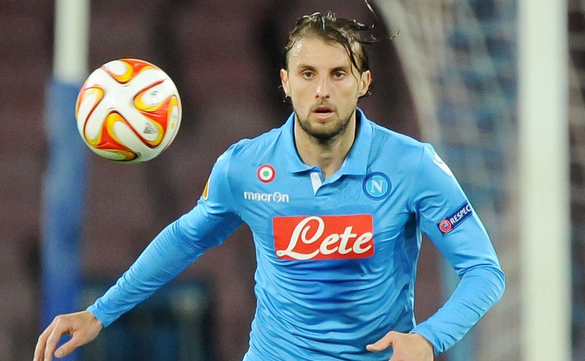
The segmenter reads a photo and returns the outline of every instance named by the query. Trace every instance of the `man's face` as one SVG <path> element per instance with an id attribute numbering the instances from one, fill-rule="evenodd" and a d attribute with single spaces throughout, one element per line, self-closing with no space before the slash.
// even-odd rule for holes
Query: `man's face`
<path id="1" fill-rule="evenodd" d="M 286 94 L 290 96 L 297 120 L 304 131 L 311 136 L 323 141 L 332 139 L 344 132 L 350 121 L 354 120 L 358 98 L 367 92 L 371 78 L 369 70 L 360 75 L 358 70 L 354 67 L 346 50 L 339 44 L 328 44 L 318 38 L 306 38 L 297 42 L 288 54 L 288 70 L 281 70 L 281 79 L 283 88 Z"/>

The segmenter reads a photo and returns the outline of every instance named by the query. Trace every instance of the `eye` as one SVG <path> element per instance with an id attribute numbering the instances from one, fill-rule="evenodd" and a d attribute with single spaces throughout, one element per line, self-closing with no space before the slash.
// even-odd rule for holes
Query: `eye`
<path id="1" fill-rule="evenodd" d="M 340 71 L 340 70 L 338 71 L 334 71 L 332 75 L 334 79 L 341 79 L 345 77 L 346 73 L 344 71 Z"/>
<path id="2" fill-rule="evenodd" d="M 314 73 L 310 71 L 305 71 L 301 73 L 301 76 L 306 79 L 312 79 L 314 77 Z"/>

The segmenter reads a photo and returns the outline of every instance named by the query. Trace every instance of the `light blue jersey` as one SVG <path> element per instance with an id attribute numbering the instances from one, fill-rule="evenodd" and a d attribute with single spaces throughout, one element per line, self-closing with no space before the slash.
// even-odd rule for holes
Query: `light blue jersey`
<path id="1" fill-rule="evenodd" d="M 163 230 L 133 265 L 107 293 L 88 309 L 106 326 L 178 274 L 198 258 L 206 249 L 221 244 L 241 223 L 247 223 L 253 234 L 257 256 L 256 285 L 257 308 L 244 361 L 387 360 L 392 356 L 392 348 L 380 353 L 367 352 L 365 346 L 378 340 L 391 330 L 419 333 L 432 343 L 437 355 L 458 341 L 501 296 L 504 289 L 504 277 L 490 240 L 476 213 L 450 170 L 430 146 L 371 123 L 358 108 L 358 134 L 349 154 L 342 166 L 336 173 L 324 180 L 319 168 L 305 165 L 296 152 L 293 136 L 294 115 L 282 126 L 251 140 L 243 140 L 230 147 L 216 162 L 205 190 L 196 207 Z M 453 266 L 461 280 L 454 294 L 435 315 L 417 325 L 414 318 L 414 286 L 422 233 L 426 234 Z"/>

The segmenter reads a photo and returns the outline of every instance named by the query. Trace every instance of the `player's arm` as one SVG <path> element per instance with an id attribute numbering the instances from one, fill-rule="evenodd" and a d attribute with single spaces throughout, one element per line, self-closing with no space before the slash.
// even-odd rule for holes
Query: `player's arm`
<path id="1" fill-rule="evenodd" d="M 446 259 L 450 262 L 460 279 L 458 286 L 444 306 L 428 319 L 416 326 L 412 332 L 422 335 L 433 345 L 435 354 L 444 352 L 462 338 L 469 330 L 502 296 L 505 288 L 505 278 L 495 251 L 488 235 L 475 210 L 471 205 L 449 169 L 430 147 L 425 148 L 412 194 L 412 206 L 416 212 L 420 229 L 427 235 Z"/>
<path id="2" fill-rule="evenodd" d="M 222 243 L 242 222 L 236 211 L 229 185 L 229 174 L 230 150 L 220 157 L 213 168 L 210 178 L 205 190 L 196 207 L 165 228 L 148 246 L 135 262 L 114 286 L 87 309 L 106 327 L 123 314 L 148 297 L 162 286 L 174 278 L 197 259 L 208 249 Z"/>
<path id="3" fill-rule="evenodd" d="M 216 162 L 205 192 L 210 197 L 202 196 L 197 205 L 191 211 L 169 225 L 157 235 L 129 269 L 109 290 L 84 312 L 57 316 L 53 322 L 40 337 L 35 352 L 35 360 L 50 360 L 60 337 L 77 329 L 78 337 L 68 343 L 66 347 L 57 350 L 68 352 L 90 341 L 97 336 L 96 329 L 106 327 L 123 314 L 148 297 L 163 285 L 175 277 L 198 258 L 206 249 L 218 245 L 234 231 L 242 222 L 234 210 L 230 196 L 228 174 L 229 157 L 224 155 Z"/>

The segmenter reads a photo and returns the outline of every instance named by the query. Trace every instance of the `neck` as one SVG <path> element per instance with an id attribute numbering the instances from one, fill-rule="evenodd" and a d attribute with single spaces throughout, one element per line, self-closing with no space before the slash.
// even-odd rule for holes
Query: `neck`
<path id="1" fill-rule="evenodd" d="M 352 146 L 355 139 L 357 126 L 355 116 L 355 114 L 347 127 L 343 132 L 333 137 L 326 139 L 317 138 L 306 133 L 295 120 L 294 131 L 295 143 L 298 153 L 303 162 L 310 166 L 316 166 L 320 168 L 324 178 L 326 179 L 340 169 Z"/>

